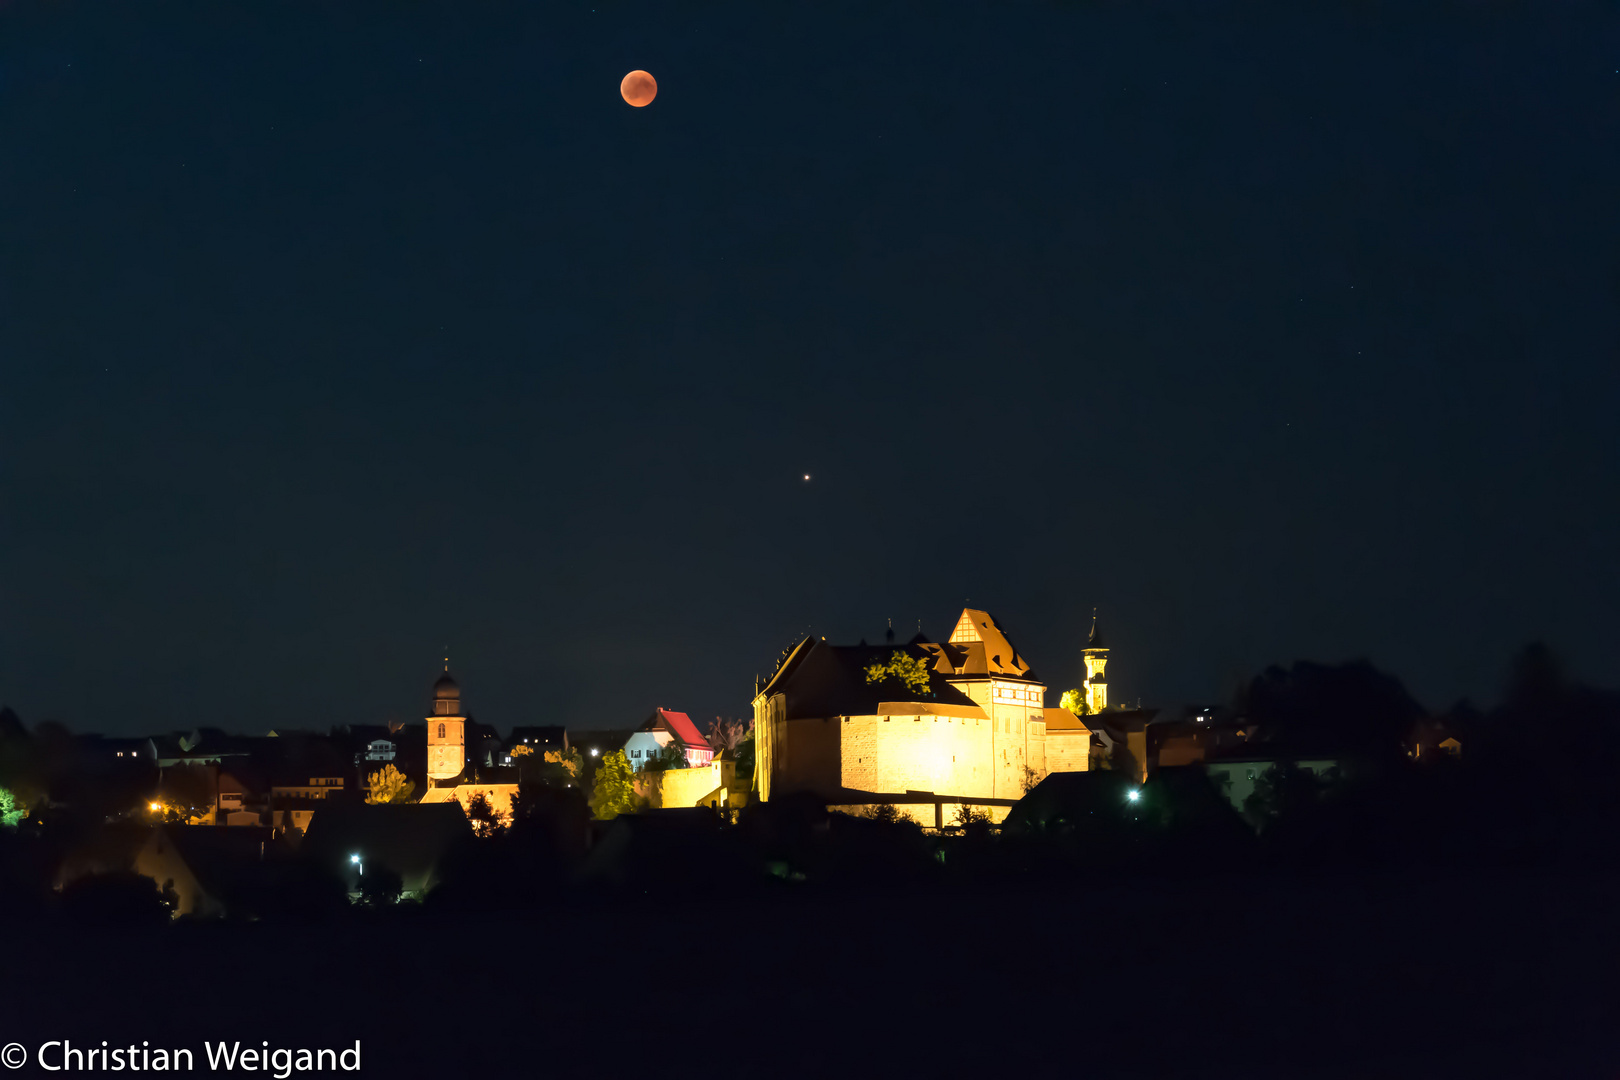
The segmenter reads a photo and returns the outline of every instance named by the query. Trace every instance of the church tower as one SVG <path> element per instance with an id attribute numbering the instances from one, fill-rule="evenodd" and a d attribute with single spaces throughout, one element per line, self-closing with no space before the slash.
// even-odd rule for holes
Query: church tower
<path id="1" fill-rule="evenodd" d="M 434 685 L 433 714 L 427 717 L 428 729 L 428 761 L 427 774 L 430 782 L 452 780 L 460 776 L 465 769 L 465 718 L 462 714 L 459 685 L 450 674 L 447 668 Z"/>
<path id="2" fill-rule="evenodd" d="M 1092 713 L 1099 713 L 1107 707 L 1107 682 L 1105 676 L 1105 668 L 1108 658 L 1108 649 L 1103 639 L 1094 608 L 1093 624 L 1086 647 L 1082 654 L 1085 667 L 1085 685 L 1086 699 Z"/>

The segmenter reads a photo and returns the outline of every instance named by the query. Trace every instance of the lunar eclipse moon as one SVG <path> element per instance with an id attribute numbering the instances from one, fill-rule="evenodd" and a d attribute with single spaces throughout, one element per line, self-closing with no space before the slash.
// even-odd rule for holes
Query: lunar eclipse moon
<path id="1" fill-rule="evenodd" d="M 621 94 L 624 100 L 633 107 L 644 107 L 652 102 L 657 93 L 656 81 L 650 73 L 638 69 L 627 73 L 621 82 Z"/>

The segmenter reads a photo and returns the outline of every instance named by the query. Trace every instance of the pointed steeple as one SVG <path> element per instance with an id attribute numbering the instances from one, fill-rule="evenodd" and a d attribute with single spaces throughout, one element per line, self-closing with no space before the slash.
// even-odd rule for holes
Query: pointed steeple
<path id="1" fill-rule="evenodd" d="M 1087 649 L 1107 649 L 1101 632 L 1097 615 L 1097 610 L 1094 606 L 1093 615 L 1093 623 L 1088 638 Z"/>

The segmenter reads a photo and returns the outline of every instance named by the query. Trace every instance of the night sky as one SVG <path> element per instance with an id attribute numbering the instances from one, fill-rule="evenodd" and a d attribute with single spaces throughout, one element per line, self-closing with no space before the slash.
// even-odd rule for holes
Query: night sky
<path id="1" fill-rule="evenodd" d="M 947 632 L 964 602 L 991 610 L 1054 691 L 1073 684 L 1094 604 L 1110 636 L 1112 697 L 1154 704 L 1221 700 L 1268 663 L 1369 657 L 1431 706 L 1494 701 L 1514 651 L 1540 637 L 1590 682 L 1620 683 L 1620 363 L 1620 15 L 1601 2 L 1045 3 L 85 3 L 0 4 L 0 697 L 25 718 L 123 734 L 216 725 L 244 732 L 421 717 L 446 644 L 474 715 L 489 723 L 630 726 L 662 704 L 707 719 L 747 714 L 754 676 L 805 631 L 839 642 Z M 658 77 L 655 103 L 631 110 L 617 85 L 635 67 Z"/>

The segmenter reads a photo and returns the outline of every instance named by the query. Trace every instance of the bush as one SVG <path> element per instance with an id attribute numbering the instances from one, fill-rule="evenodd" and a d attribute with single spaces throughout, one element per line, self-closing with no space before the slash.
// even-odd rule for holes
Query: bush
<path id="1" fill-rule="evenodd" d="M 130 872 L 87 875 L 68 885 L 62 892 L 61 903 L 63 913 L 70 918 L 88 924 L 126 927 L 147 926 L 156 927 L 166 925 L 171 918 L 171 909 L 152 879 Z"/>

